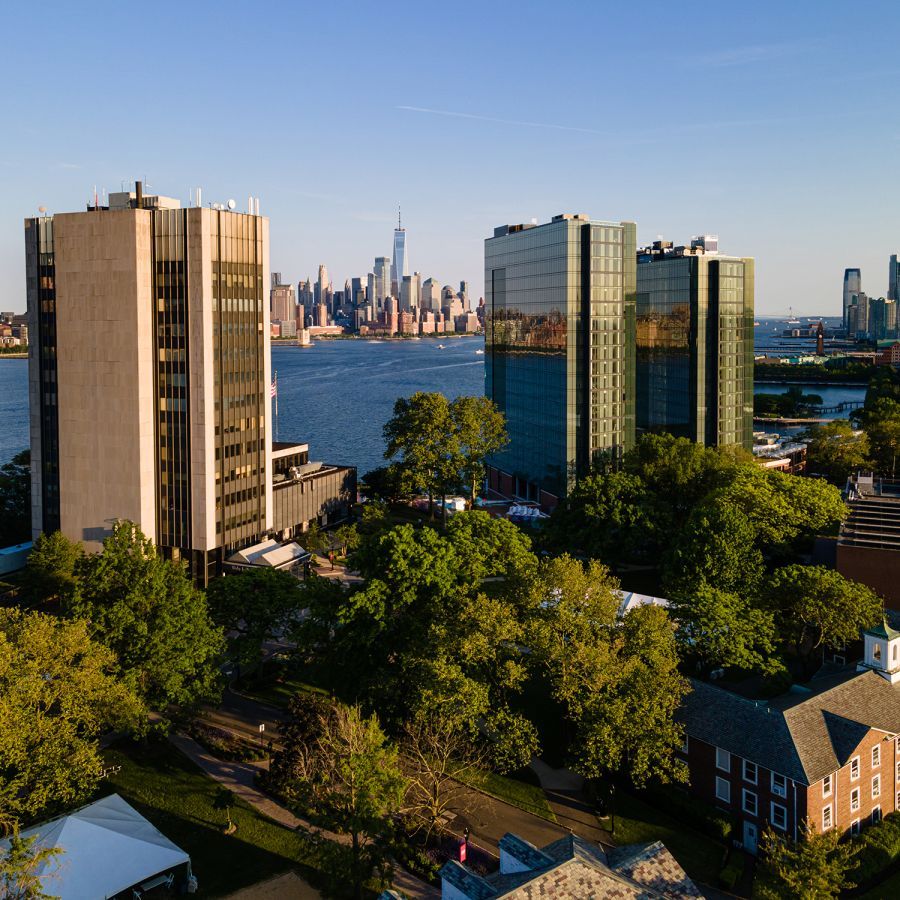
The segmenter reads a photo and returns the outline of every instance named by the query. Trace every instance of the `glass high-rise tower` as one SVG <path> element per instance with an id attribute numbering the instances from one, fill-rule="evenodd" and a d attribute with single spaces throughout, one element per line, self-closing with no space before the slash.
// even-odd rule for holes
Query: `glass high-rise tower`
<path id="1" fill-rule="evenodd" d="M 393 254 L 390 272 L 391 285 L 390 289 L 393 296 L 399 298 L 404 277 L 409 276 L 406 243 L 406 232 L 401 223 L 399 211 L 398 212 L 398 227 L 394 230 L 393 247 Z"/>
<path id="2" fill-rule="evenodd" d="M 717 239 L 709 236 L 694 239 L 689 247 L 675 247 L 669 242 L 658 241 L 637 253 L 636 355 L 637 432 L 668 432 L 710 446 L 740 445 L 750 450 L 752 443 L 753 384 L 754 259 L 719 255 Z"/>
<path id="3" fill-rule="evenodd" d="M 501 226 L 485 241 L 486 393 L 506 416 L 510 445 L 489 460 L 490 485 L 501 494 L 538 501 L 550 507 L 568 491 L 577 476 L 586 472 L 602 454 L 617 458 L 633 443 L 635 432 L 634 357 L 633 352 L 636 279 L 636 224 L 593 221 L 582 215 L 558 215 L 547 224 Z"/>
<path id="4" fill-rule="evenodd" d="M 844 329 L 849 331 L 849 310 L 854 302 L 854 298 L 860 294 L 861 290 L 861 270 L 858 268 L 847 268 L 844 273 L 843 286 L 842 301 L 843 323 Z"/>

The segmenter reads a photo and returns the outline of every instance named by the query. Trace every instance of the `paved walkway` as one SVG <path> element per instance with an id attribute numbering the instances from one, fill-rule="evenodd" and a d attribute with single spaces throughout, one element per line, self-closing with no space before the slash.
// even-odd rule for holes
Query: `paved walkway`
<path id="1" fill-rule="evenodd" d="M 284 874 L 242 889 L 228 896 L 225 900 L 318 900 L 323 896 L 293 871 Z"/>
<path id="2" fill-rule="evenodd" d="M 338 581 L 347 586 L 352 585 L 361 584 L 363 581 L 362 577 L 356 573 L 352 572 L 345 566 L 339 563 L 331 564 L 327 558 L 313 554 L 311 566 L 316 575 L 325 578 Z"/>
<path id="3" fill-rule="evenodd" d="M 554 769 L 541 760 L 536 758 L 529 764 L 539 780 L 550 805 L 562 826 L 581 837 L 606 847 L 614 846 L 611 834 L 600 827 L 594 808 L 586 799 L 584 790 L 585 782 L 583 777 L 565 768 Z"/>

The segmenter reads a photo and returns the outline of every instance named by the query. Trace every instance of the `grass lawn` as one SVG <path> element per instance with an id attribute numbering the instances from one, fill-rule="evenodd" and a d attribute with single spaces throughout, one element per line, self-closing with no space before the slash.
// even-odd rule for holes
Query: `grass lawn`
<path id="1" fill-rule="evenodd" d="M 200 896 L 211 897 L 224 895 L 290 869 L 296 869 L 305 878 L 313 881 L 315 859 L 302 833 L 295 833 L 263 817 L 237 797 L 230 815 L 237 828 L 236 834 L 227 837 L 222 831 L 226 813 L 213 807 L 219 786 L 166 741 L 155 741 L 146 746 L 124 742 L 105 752 L 107 764 L 121 766 L 121 770 L 106 783 L 191 856 L 193 873 L 198 877 Z"/>
<path id="2" fill-rule="evenodd" d="M 482 770 L 476 770 L 470 768 L 458 779 L 463 783 L 510 804 L 553 822 L 557 821 L 543 791 L 540 787 L 515 778 L 508 777 Z"/>
<path id="3" fill-rule="evenodd" d="M 725 847 L 711 838 L 691 828 L 640 799 L 620 790 L 615 797 L 615 830 L 613 836 L 616 844 L 621 845 L 659 840 L 663 842 L 689 876 L 710 885 L 715 885 L 725 857 Z"/>
<path id="4" fill-rule="evenodd" d="M 900 896 L 900 872 L 893 875 L 870 890 L 859 896 L 856 900 L 884 900 L 884 898 L 895 897 Z"/>

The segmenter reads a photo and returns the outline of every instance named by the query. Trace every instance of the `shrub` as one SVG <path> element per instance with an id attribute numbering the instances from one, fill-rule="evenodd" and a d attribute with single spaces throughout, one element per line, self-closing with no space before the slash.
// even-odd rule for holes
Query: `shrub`
<path id="1" fill-rule="evenodd" d="M 879 823 L 869 826 L 853 841 L 859 848 L 855 866 L 850 873 L 851 880 L 858 884 L 864 884 L 873 880 L 900 857 L 900 813 L 889 813 Z"/>
<path id="2" fill-rule="evenodd" d="M 728 861 L 721 871 L 719 876 L 719 880 L 722 887 L 728 891 L 732 891 L 743 873 L 745 861 L 744 855 L 740 852 L 732 852 L 729 856 Z"/>
<path id="3" fill-rule="evenodd" d="M 195 720 L 190 724 L 188 731 L 191 737 L 217 758 L 234 761 L 252 761 L 265 759 L 269 757 L 269 753 L 261 747 L 253 745 L 225 731 Z"/>
<path id="4" fill-rule="evenodd" d="M 732 816 L 674 786 L 660 786 L 644 792 L 647 798 L 674 816 L 713 838 L 726 844 L 729 842 L 734 828 L 734 820 Z"/>

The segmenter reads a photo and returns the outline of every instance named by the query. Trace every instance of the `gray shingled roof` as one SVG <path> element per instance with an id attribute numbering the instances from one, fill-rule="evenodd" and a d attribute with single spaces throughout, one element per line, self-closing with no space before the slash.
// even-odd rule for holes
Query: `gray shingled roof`
<path id="1" fill-rule="evenodd" d="M 812 684 L 810 693 L 790 693 L 769 702 L 753 701 L 712 685 L 696 681 L 679 714 L 689 736 L 706 742 L 804 784 L 812 784 L 844 765 L 871 727 L 892 734 L 900 733 L 900 691 L 875 672 L 869 671 Z"/>

